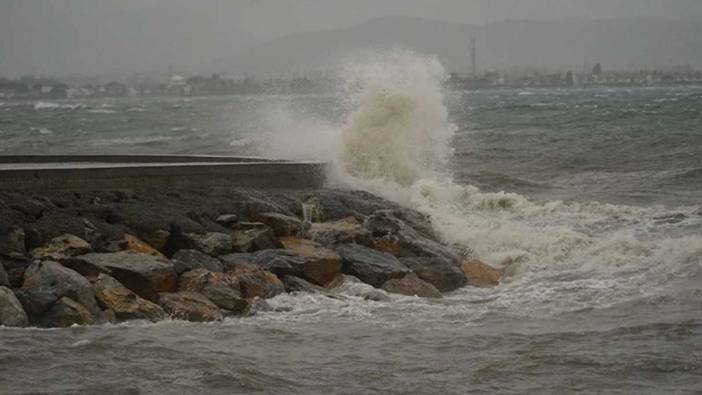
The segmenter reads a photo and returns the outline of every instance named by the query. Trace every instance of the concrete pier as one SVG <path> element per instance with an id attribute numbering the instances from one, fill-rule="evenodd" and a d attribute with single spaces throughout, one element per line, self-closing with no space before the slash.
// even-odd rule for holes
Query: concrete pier
<path id="1" fill-rule="evenodd" d="M 0 189 L 7 191 L 84 190 L 144 188 L 153 189 L 202 189 L 218 187 L 261 188 L 288 188 L 301 189 L 322 187 L 325 180 L 325 164 L 317 162 L 292 162 L 253 157 L 239 157 L 184 155 L 86 155 L 68 156 L 49 155 L 45 156 L 0 156 Z"/>

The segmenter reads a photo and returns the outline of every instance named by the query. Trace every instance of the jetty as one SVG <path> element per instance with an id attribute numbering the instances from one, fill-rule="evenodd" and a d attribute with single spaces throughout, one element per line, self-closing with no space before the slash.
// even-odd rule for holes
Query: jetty
<path id="1" fill-rule="evenodd" d="M 135 188 L 184 188 L 191 189 L 221 187 L 252 188 L 292 188 L 296 189 L 319 188 L 324 185 L 326 164 L 319 162 L 296 162 L 258 157 L 193 155 L 10 155 L 0 157 L 0 187 L 4 190 L 29 191 L 122 189 Z"/>

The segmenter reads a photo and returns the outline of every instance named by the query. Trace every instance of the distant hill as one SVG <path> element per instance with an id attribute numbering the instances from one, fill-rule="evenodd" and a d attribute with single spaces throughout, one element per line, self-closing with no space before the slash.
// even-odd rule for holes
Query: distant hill
<path id="1" fill-rule="evenodd" d="M 586 20 L 538 21 L 505 21 L 482 26 L 398 16 L 377 18 L 351 28 L 301 33 L 270 41 L 240 52 L 232 58 L 221 59 L 211 64 L 212 70 L 257 73 L 305 72 L 326 69 L 345 53 L 363 48 L 406 47 L 425 53 L 436 54 L 449 71 L 466 71 L 469 63 L 468 50 L 471 36 L 475 36 L 477 41 L 479 66 L 483 68 L 537 67 L 543 68 L 580 67 L 584 64 L 602 63 L 607 68 L 627 68 L 689 64 L 702 67 L 702 22 L 689 21 L 651 20 Z"/>

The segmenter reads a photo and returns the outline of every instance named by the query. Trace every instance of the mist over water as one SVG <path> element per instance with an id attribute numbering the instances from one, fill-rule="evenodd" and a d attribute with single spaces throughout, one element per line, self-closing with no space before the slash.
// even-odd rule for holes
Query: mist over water
<path id="1" fill-rule="evenodd" d="M 555 91 L 448 93 L 441 88 L 445 73 L 437 59 L 400 50 L 352 57 L 340 69 L 346 83 L 339 95 L 295 97 L 265 96 L 192 99 L 158 99 L 112 102 L 10 103 L 14 111 L 0 111 L 7 121 L 4 142 L 28 153 L 51 141 L 83 141 L 68 148 L 87 145 L 98 151 L 164 152 L 164 146 L 180 152 L 258 154 L 301 160 L 323 160 L 332 163 L 331 187 L 365 189 L 427 214 L 441 239 L 465 247 L 478 259 L 507 270 L 503 284 L 494 289 L 462 288 L 437 301 L 393 295 L 391 302 L 372 303 L 355 296 L 362 285 L 350 285 L 343 299 L 304 294 L 281 295 L 270 302 L 278 311 L 247 318 L 231 318 L 220 324 L 142 323 L 49 331 L 1 329 L 0 358 L 10 359 L 23 372 L 0 383 L 14 392 L 25 391 L 23 378 L 40 377 L 34 389 L 101 391 L 113 388 L 116 374 L 131 372 L 124 388 L 150 393 L 149 386 L 188 393 L 261 391 L 302 393 L 415 392 L 559 393 L 570 391 L 618 393 L 695 393 L 702 379 L 700 303 L 702 299 L 702 216 L 699 185 L 700 121 L 686 112 L 702 108 L 701 89 Z M 15 110 L 34 114 L 32 126 L 14 120 Z M 115 122 L 143 129 L 133 135 L 110 127 Z M 84 118 L 84 134 L 73 135 L 75 118 Z M 637 190 L 644 201 L 620 198 L 629 190 Z M 43 358 L 51 359 L 54 369 L 39 369 Z M 52 129 L 52 134 L 33 133 L 27 127 Z M 637 155 L 621 156 L 633 142 Z M 599 142 L 599 149 L 581 150 L 593 141 Z M 67 376 L 85 375 L 80 385 Z"/>

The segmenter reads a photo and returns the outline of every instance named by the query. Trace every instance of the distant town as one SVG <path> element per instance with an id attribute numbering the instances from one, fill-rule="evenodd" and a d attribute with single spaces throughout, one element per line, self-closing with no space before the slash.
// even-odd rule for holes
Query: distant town
<path id="1" fill-rule="evenodd" d="M 340 83 L 332 78 L 318 74 L 300 77 L 260 79 L 249 77 L 238 78 L 217 74 L 207 76 L 195 75 L 187 77 L 177 74 L 170 68 L 168 73 L 146 78 L 133 77 L 105 82 L 80 77 L 60 78 L 51 78 L 29 75 L 14 79 L 0 78 L 0 99 L 56 99 L 79 98 L 172 96 L 193 96 L 271 94 L 316 94 L 333 92 Z M 446 88 L 454 90 L 471 90 L 513 88 L 576 88 L 599 87 L 634 87 L 702 85 L 702 72 L 689 66 L 677 66 L 666 69 L 638 70 L 607 70 L 599 63 L 593 67 L 578 71 L 547 72 L 541 71 L 498 72 L 490 70 L 480 73 L 474 68 L 468 73 L 451 73 L 446 82 Z"/>

